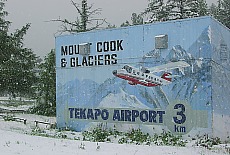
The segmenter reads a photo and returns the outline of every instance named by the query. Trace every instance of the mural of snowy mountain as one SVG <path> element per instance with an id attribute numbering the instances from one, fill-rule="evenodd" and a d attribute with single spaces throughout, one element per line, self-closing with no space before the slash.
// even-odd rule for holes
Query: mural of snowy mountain
<path id="1" fill-rule="evenodd" d="M 158 108 L 165 109 L 169 105 L 171 101 L 178 100 L 186 100 L 192 103 L 199 103 L 199 105 L 195 105 L 195 107 L 199 106 L 204 108 L 210 104 L 210 77 L 210 68 L 208 61 L 201 59 L 195 59 L 192 54 L 185 51 L 180 45 L 176 45 L 171 49 L 169 53 L 164 60 L 167 62 L 171 61 L 172 62 L 183 60 L 190 64 L 191 67 L 185 69 L 183 74 L 177 69 L 173 70 L 172 73 L 179 76 L 174 78 L 172 83 L 167 86 L 145 87 L 140 85 L 134 86 L 129 85 L 127 81 L 114 77 L 112 77 L 106 80 L 101 84 L 99 84 L 89 79 L 81 81 L 81 82 L 77 79 L 74 80 L 67 83 L 63 86 L 67 93 L 62 96 L 64 99 L 68 99 L 70 103 L 78 104 L 74 106 L 95 107 L 115 107 L 119 108 L 126 107 L 136 107 L 148 109 L 151 108 Z M 154 62 L 158 62 L 159 58 L 153 57 L 149 54 L 147 55 L 150 56 L 144 59 L 144 63 Z M 155 54 L 153 51 L 152 53 L 154 56 Z M 199 101 L 196 101 L 198 97 Z"/>
<path id="2" fill-rule="evenodd" d="M 102 108 L 115 108 L 120 107 L 125 108 L 129 108 L 136 109 L 134 108 L 141 109 L 148 109 L 150 108 L 146 106 L 139 101 L 135 95 L 130 95 L 126 93 L 121 89 L 119 93 L 116 94 L 112 93 L 109 94 L 101 101 L 100 106 Z"/>
<path id="3" fill-rule="evenodd" d="M 58 88 L 68 90 L 58 98 L 62 100 L 67 100 L 70 105 L 89 107 L 104 107 L 109 105 L 113 107 L 115 105 L 119 108 L 128 107 L 133 107 L 138 105 L 138 107 L 147 109 L 150 108 L 156 108 L 161 106 L 160 102 L 164 99 L 153 93 L 158 92 L 158 93 L 162 91 L 160 88 L 148 88 L 141 86 L 133 86 L 129 85 L 126 81 L 121 80 L 115 77 L 111 78 L 113 79 L 108 79 L 103 83 L 99 85 L 91 80 L 87 80 L 87 83 L 85 80 L 81 82 L 77 79 L 71 82 L 69 82 L 62 86 L 60 84 Z M 70 83 L 77 83 L 80 85 L 75 85 Z M 115 104 L 110 104 L 114 102 Z"/>

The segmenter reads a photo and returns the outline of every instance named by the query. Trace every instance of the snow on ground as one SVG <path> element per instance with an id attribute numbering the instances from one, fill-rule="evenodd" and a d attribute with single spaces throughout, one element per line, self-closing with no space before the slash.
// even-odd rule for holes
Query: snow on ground
<path id="1" fill-rule="evenodd" d="M 71 136 L 73 138 L 69 139 L 60 138 L 62 136 L 57 136 L 58 138 L 44 137 L 32 135 L 34 129 L 36 129 L 35 120 L 39 121 L 55 123 L 55 117 L 49 117 L 41 116 L 30 114 L 14 114 L 15 117 L 25 118 L 27 121 L 25 125 L 23 122 L 10 121 L 6 121 L 0 116 L 0 155 L 61 155 L 73 154 L 76 155 L 127 155 L 151 155 L 155 154 L 164 155 L 210 155 L 225 154 L 229 154 L 230 150 L 230 146 L 228 143 L 229 150 L 226 149 L 226 144 L 219 145 L 214 147 L 210 150 L 203 147 L 199 147 L 194 145 L 194 141 L 189 142 L 185 147 L 161 146 L 152 145 L 150 146 L 145 145 L 123 144 L 112 143 L 92 142 L 77 140 L 72 140 L 75 138 L 81 137 L 81 133 L 70 131 L 59 131 L 54 129 L 50 129 L 49 125 L 38 124 L 40 130 L 45 131 L 51 135 L 63 135 L 68 135 L 68 138 Z"/>
<path id="2" fill-rule="evenodd" d="M 0 134 L 1 136 L 0 141 L 0 145 L 1 155 L 19 155 L 17 154 L 26 155 L 40 155 L 44 154 L 55 155 L 64 155 L 68 154 L 83 155 L 109 155 L 151 155 L 155 154 L 166 155 L 208 155 L 227 154 L 224 148 L 224 144 L 212 149 L 213 150 L 209 150 L 203 147 L 199 147 L 193 146 L 189 144 L 185 147 L 160 146 L 156 146 L 152 145 L 150 146 L 125 144 L 103 143 L 90 142 L 77 140 L 62 139 L 30 135 L 29 132 L 34 126 L 31 121 L 25 125 L 21 122 L 5 121 L 0 118 Z M 32 119 L 33 118 L 47 120 L 47 118 L 45 117 L 33 115 L 27 115 L 22 115 L 23 116 Z M 53 118 L 50 119 L 52 122 Z"/>
<path id="3" fill-rule="evenodd" d="M 55 155 L 64 155 L 68 154 L 83 155 L 109 155 L 107 154 L 114 155 L 150 155 L 154 154 L 167 155 L 173 154 L 178 155 L 208 155 L 225 154 L 221 151 L 216 151 L 217 153 L 211 151 L 204 148 L 196 147 L 181 147 L 159 146 L 140 146 L 125 144 L 100 143 L 90 142 L 84 142 L 75 140 L 57 139 L 27 135 L 14 132 L 10 131 L 5 131 L 1 129 L 0 131 L 1 137 L 0 144 L 0 148 L 1 152 L 5 155 L 19 155 L 17 154 L 26 155 L 40 155 L 44 154 Z"/>

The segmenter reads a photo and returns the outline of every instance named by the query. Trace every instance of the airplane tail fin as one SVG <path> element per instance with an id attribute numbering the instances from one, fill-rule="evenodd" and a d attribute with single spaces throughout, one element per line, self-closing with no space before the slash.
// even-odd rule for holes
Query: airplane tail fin
<path id="1" fill-rule="evenodd" d="M 172 80 L 172 74 L 168 72 L 166 72 L 160 77 L 171 82 Z"/>

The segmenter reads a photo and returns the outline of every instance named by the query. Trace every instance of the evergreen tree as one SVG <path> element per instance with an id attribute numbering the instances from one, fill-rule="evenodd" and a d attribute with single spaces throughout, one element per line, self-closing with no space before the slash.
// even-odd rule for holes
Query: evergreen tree
<path id="1" fill-rule="evenodd" d="M 218 20 L 222 19 L 221 18 L 220 14 L 221 10 L 220 12 L 221 8 L 221 0 L 218 0 L 217 5 L 216 5 L 212 3 L 212 5 L 210 7 L 210 14 L 215 18 Z"/>
<path id="2" fill-rule="evenodd" d="M 169 17 L 170 20 L 178 19 L 182 19 L 195 17 L 199 16 L 198 7 L 198 0 L 168 0 L 167 4 L 167 8 L 168 8 L 170 12 Z"/>
<path id="3" fill-rule="evenodd" d="M 206 1 L 204 0 L 197 0 L 198 3 L 196 4 L 198 5 L 197 8 L 198 16 L 205 16 L 209 15 L 208 6 Z"/>
<path id="4" fill-rule="evenodd" d="M 158 21 L 164 21 L 168 20 L 169 12 L 169 7 L 167 7 L 167 6 L 164 2 L 164 0 L 149 0 L 149 2 L 148 6 L 142 14 L 148 16 L 148 23 L 150 23 Z"/>
<path id="5" fill-rule="evenodd" d="M 132 13 L 131 22 L 132 20 L 132 25 L 142 25 L 143 23 L 143 17 L 142 19 L 141 15 L 137 15 L 136 13 Z"/>
<path id="6" fill-rule="evenodd" d="M 230 28 L 230 1 L 228 0 L 218 0 L 217 5 L 213 4 L 210 7 L 210 13 L 213 17 L 219 21 L 227 27 Z"/>
<path id="7" fill-rule="evenodd" d="M 1 0 L 0 3 L 0 30 L 1 34 L 4 32 L 8 32 L 9 27 L 10 23 L 10 22 L 5 20 L 5 18 L 8 14 L 9 13 L 5 11 L 4 8 L 5 4 L 3 0 Z"/>
<path id="8" fill-rule="evenodd" d="M 230 28 L 230 1 L 228 0 L 223 0 L 219 3 L 221 3 L 220 6 L 221 4 L 219 15 L 220 13 L 219 18 L 220 19 L 217 19 L 227 27 Z"/>
<path id="9" fill-rule="evenodd" d="M 143 15 L 147 15 L 149 19 L 148 18 L 148 22 L 164 21 L 171 20 L 179 19 L 190 18 L 195 17 L 208 15 L 208 8 L 207 4 L 205 0 L 169 0 L 165 3 L 164 4 L 164 0 L 150 0 L 150 2 L 148 5 L 148 6 L 143 13 Z"/>
<path id="10" fill-rule="evenodd" d="M 14 97 L 17 95 L 24 95 L 33 94 L 34 91 L 33 86 L 36 81 L 36 75 L 34 70 L 36 63 L 36 57 L 30 49 L 24 48 L 23 39 L 26 33 L 30 26 L 30 24 L 27 24 L 20 29 L 16 30 L 16 32 L 9 34 L 8 29 L 9 31 L 10 22 L 5 20 L 5 18 L 8 14 L 4 9 L 4 2 L 5 1 L 1 0 L 0 5 L 0 47 L 1 45 L 0 52 L 0 92 L 9 94 Z"/>
<path id="11" fill-rule="evenodd" d="M 141 15 L 137 15 L 136 13 L 132 13 L 131 19 L 132 23 L 130 23 L 127 19 L 123 24 L 122 22 L 121 27 L 124 27 L 134 25 L 139 25 L 143 24 L 143 19 Z"/>
<path id="12" fill-rule="evenodd" d="M 37 79 L 36 76 L 34 69 L 36 65 L 36 61 L 37 57 L 35 55 L 31 50 L 32 49 L 23 48 L 23 38 L 30 26 L 29 24 L 25 25 L 22 29 L 18 30 L 13 34 L 11 34 L 10 48 L 7 49 L 9 57 L 2 65 L 4 68 L 5 77 L 2 77 L 5 79 L 5 83 L 3 82 L 4 87 L 3 87 L 7 92 L 11 92 L 11 95 L 14 96 L 17 94 L 24 95 L 31 95 L 35 92 L 32 86 L 35 84 Z"/>
<path id="13" fill-rule="evenodd" d="M 124 27 L 131 26 L 131 25 L 127 19 L 125 22 L 121 24 L 121 27 Z"/>
<path id="14" fill-rule="evenodd" d="M 215 18 L 218 19 L 216 18 L 218 13 L 217 12 L 217 6 L 213 3 L 212 3 L 209 9 L 210 14 Z"/>
<path id="15" fill-rule="evenodd" d="M 7 49 L 11 46 L 9 45 L 10 39 L 8 35 L 8 32 L 10 24 L 10 22 L 6 20 L 5 19 L 5 18 L 8 14 L 9 13 L 4 10 L 5 3 L 1 0 L 0 3 L 0 61 L 1 65 L 7 60 L 7 57 L 9 60 L 9 54 L 8 56 Z M 1 69 L 2 71 L 2 65 L 1 67 L 0 65 Z"/>
<path id="16" fill-rule="evenodd" d="M 40 71 L 39 74 L 39 81 L 36 87 L 38 92 L 36 100 L 37 100 L 37 105 L 31 109 L 31 112 L 34 113 L 42 115 L 53 116 L 55 116 L 56 112 L 56 78 L 55 59 L 55 51 L 53 50 L 52 49 L 45 58 L 43 63 L 41 63 L 38 67 Z"/>

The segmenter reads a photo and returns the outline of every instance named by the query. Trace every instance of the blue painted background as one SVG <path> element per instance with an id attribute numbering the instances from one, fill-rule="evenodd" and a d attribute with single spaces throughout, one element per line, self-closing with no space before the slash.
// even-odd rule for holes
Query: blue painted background
<path id="1" fill-rule="evenodd" d="M 226 135 L 229 128 L 227 119 L 230 115 L 229 90 L 229 60 L 230 34 L 229 30 L 210 17 L 200 17 L 202 18 L 189 19 L 159 23 L 144 25 L 113 29 L 102 30 L 76 34 L 66 35 L 56 37 L 56 56 L 57 78 L 57 124 L 59 128 L 67 127 L 79 131 L 83 130 L 94 124 L 89 121 L 70 119 L 68 107 L 103 108 L 117 108 L 140 109 L 161 109 L 166 110 L 168 106 L 176 101 L 182 101 L 187 103 L 191 106 L 192 110 L 203 111 L 207 114 L 207 118 L 201 118 L 197 117 L 192 119 L 192 132 L 197 131 L 197 132 L 204 131 L 208 133 L 213 132 L 214 124 L 220 122 L 219 115 L 227 118 L 221 121 L 225 128 L 220 131 L 226 130 Z M 171 72 L 180 76 L 174 78 L 172 83 L 166 86 L 150 87 L 145 87 L 140 85 L 134 86 L 129 85 L 126 81 L 115 77 L 112 73 L 113 70 L 122 68 L 126 63 L 136 68 L 145 67 L 152 67 L 170 62 L 180 60 L 186 61 L 191 66 L 185 69 L 184 75 L 176 69 Z M 117 64 L 113 65 L 92 66 L 70 67 L 68 62 L 66 67 L 61 67 L 61 58 L 68 60 L 72 57 L 78 57 L 82 59 L 82 55 L 61 55 L 61 46 L 72 45 L 77 45 L 82 43 L 91 43 L 91 51 L 90 55 L 107 54 L 117 54 Z M 98 53 L 96 50 L 96 42 L 111 41 L 112 40 L 123 40 L 122 44 L 123 50 L 119 51 Z M 168 49 L 155 49 L 155 36 L 168 34 Z M 221 60 L 223 59 L 220 55 L 221 50 L 223 50 L 223 46 L 227 48 L 227 60 Z M 167 125 L 163 125 L 159 127 L 167 129 Z M 196 117 L 196 114 L 191 114 L 191 117 Z M 145 127 L 139 123 L 138 127 Z M 161 73 L 156 73 L 160 76 Z"/>

